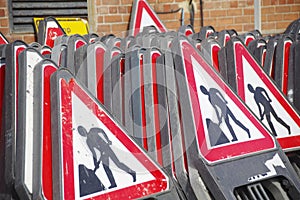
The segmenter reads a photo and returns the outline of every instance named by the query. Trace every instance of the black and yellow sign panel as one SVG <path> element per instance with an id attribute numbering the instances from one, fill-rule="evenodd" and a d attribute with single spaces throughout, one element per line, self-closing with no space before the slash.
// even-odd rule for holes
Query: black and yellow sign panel
<path id="1" fill-rule="evenodd" d="M 84 35 L 89 33 L 89 29 L 87 20 L 80 18 L 55 18 L 59 23 L 64 30 L 67 35 L 71 35 L 76 34 Z M 40 21 L 44 20 L 44 18 L 34 18 L 34 22 L 35 28 L 37 31 L 38 33 L 38 26 Z"/>

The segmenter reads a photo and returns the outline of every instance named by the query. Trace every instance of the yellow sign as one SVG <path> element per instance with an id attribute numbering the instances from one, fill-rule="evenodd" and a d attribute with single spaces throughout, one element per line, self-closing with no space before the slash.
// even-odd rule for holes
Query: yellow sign
<path id="1" fill-rule="evenodd" d="M 55 18 L 59 23 L 60 25 L 64 30 L 67 35 L 73 35 L 75 34 L 84 35 L 89 33 L 89 29 L 87 20 L 79 18 Z M 40 21 L 44 20 L 44 18 L 34 18 L 34 23 L 36 31 L 37 33 L 38 31 L 38 26 Z"/>

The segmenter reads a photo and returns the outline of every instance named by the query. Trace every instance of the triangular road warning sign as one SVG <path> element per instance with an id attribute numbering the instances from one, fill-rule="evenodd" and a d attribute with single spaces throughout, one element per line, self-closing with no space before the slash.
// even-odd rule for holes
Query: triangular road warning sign
<path id="1" fill-rule="evenodd" d="M 173 51 L 176 52 L 175 59 L 176 67 L 181 74 L 177 76 L 180 79 L 186 80 L 188 85 L 183 87 L 179 82 L 179 91 L 189 95 L 191 107 L 186 103 L 181 104 L 183 110 L 189 109 L 192 114 L 192 120 L 186 119 L 183 115 L 183 120 L 190 120 L 182 123 L 188 128 L 184 130 L 185 134 L 193 132 L 189 125 L 193 121 L 195 129 L 198 149 L 201 155 L 206 161 L 211 163 L 219 161 L 223 161 L 238 157 L 276 148 L 275 140 L 258 120 L 225 82 L 220 77 L 213 67 L 209 66 L 204 59 L 200 56 L 198 52 L 187 40 L 183 38 L 179 40 L 180 45 L 172 45 Z M 192 141 L 192 138 L 187 138 L 186 141 Z M 180 101 L 182 101 L 183 95 Z"/>
<path id="2" fill-rule="evenodd" d="M 237 90 L 239 95 L 245 102 L 261 120 L 262 123 L 275 135 L 281 146 L 285 150 L 294 150 L 299 149 L 300 143 L 300 116 L 283 94 L 276 86 L 269 76 L 265 73 L 263 69 L 253 58 L 243 44 L 238 39 L 233 42 L 233 50 L 236 75 Z M 259 109 L 261 109 L 261 114 L 259 110 Z"/>
<path id="3" fill-rule="evenodd" d="M 51 81 L 53 90 L 51 102 L 54 113 L 52 117 L 53 120 L 54 142 L 57 146 L 53 146 L 54 151 L 53 160 L 54 168 L 53 186 L 54 198 L 61 199 L 97 198 L 110 199 L 119 199 L 130 198 L 135 199 L 160 193 L 169 190 L 169 178 L 124 131 L 113 119 L 104 108 L 97 100 L 83 89 L 67 70 L 59 70 L 53 77 Z"/>
<path id="4" fill-rule="evenodd" d="M 160 32 L 167 32 L 167 29 L 147 2 L 146 0 L 137 0 L 133 2 L 132 12 L 131 15 L 130 28 L 129 33 L 130 31 L 130 35 L 136 36 L 138 33 L 142 32 L 143 28 L 147 26 L 154 26 Z"/>

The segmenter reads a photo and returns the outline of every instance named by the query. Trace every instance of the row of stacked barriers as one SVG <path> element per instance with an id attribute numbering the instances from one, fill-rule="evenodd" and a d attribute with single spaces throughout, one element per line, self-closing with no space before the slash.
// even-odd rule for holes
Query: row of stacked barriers
<path id="1" fill-rule="evenodd" d="M 211 26 L 204 26 L 196 33 L 191 25 L 183 26 L 176 31 L 168 31 L 145 0 L 138 0 L 134 2 L 128 36 L 122 38 L 112 34 L 101 36 L 95 33 L 66 35 L 57 20 L 49 16 L 39 23 L 37 42 L 29 44 L 19 40 L 9 42 L 1 33 L 0 48 L 0 117 L 1 125 L 0 143 L 0 178 L 0 199 L 192 199 L 208 199 L 267 200 L 300 199 L 300 117 L 299 50 L 300 46 L 299 39 L 300 19 L 293 21 L 282 34 L 263 36 L 258 29 L 240 35 L 234 30 L 217 31 Z M 142 26 L 137 15 L 139 9 L 146 10 L 155 23 L 151 26 Z"/>

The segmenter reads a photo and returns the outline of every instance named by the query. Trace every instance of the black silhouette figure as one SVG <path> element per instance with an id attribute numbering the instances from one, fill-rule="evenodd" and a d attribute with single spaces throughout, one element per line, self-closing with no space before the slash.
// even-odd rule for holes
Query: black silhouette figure
<path id="1" fill-rule="evenodd" d="M 220 128 L 218 124 L 214 123 L 211 119 L 207 118 L 206 119 L 206 123 L 209 136 L 210 142 L 212 146 L 215 146 L 228 143 L 230 142 L 224 133 Z"/>
<path id="2" fill-rule="evenodd" d="M 237 141 L 237 138 L 235 133 L 231 125 L 229 119 L 229 115 L 233 121 L 240 127 L 247 132 L 249 138 L 251 138 L 250 132 L 248 128 L 247 128 L 233 115 L 232 111 L 228 108 L 227 103 L 228 103 L 220 92 L 220 91 L 215 88 L 210 88 L 209 91 L 203 86 L 201 84 L 200 89 L 203 94 L 208 95 L 208 98 L 211 104 L 215 110 L 217 116 L 219 121 L 218 125 L 220 125 L 222 122 L 222 118 L 224 118 L 224 120 L 232 136 L 232 141 Z M 218 109 L 218 108 L 220 109 L 220 114 Z"/>
<path id="3" fill-rule="evenodd" d="M 276 120 L 288 130 L 288 134 L 290 134 L 290 127 L 279 117 L 278 116 L 275 111 L 271 104 L 272 100 L 269 98 L 268 94 L 265 89 L 261 87 L 256 87 L 255 90 L 251 84 L 248 84 L 247 86 L 250 92 L 253 93 L 254 93 L 254 99 L 258 107 L 259 111 L 260 118 L 261 122 L 264 118 L 264 114 L 266 117 L 267 121 L 274 136 L 277 136 L 277 134 L 274 127 L 272 122 L 271 121 L 271 115 L 269 114 L 272 114 Z M 262 105 L 264 109 L 263 113 L 262 110 L 261 105 Z"/>
<path id="4" fill-rule="evenodd" d="M 87 195 L 105 190 L 105 187 L 96 175 L 94 171 L 88 168 L 81 164 L 78 166 L 79 170 L 79 179 L 80 193 L 80 197 Z"/>
<path id="5" fill-rule="evenodd" d="M 94 173 L 99 167 L 99 165 L 101 161 L 104 169 L 110 182 L 111 186 L 109 186 L 109 189 L 116 187 L 117 187 L 114 177 L 110 168 L 109 167 L 109 157 L 116 165 L 116 166 L 129 174 L 133 177 L 133 182 L 137 181 L 136 180 L 136 172 L 131 169 L 123 163 L 119 161 L 119 160 L 113 151 L 110 146 L 112 143 L 107 136 L 103 129 L 99 128 L 91 128 L 89 132 L 83 127 L 82 126 L 78 126 L 78 131 L 81 136 L 87 137 L 86 142 L 89 148 L 93 155 L 94 165 L 95 166 Z M 97 156 L 95 150 L 96 149 L 100 152 L 100 156 L 99 160 L 97 160 Z M 105 140 L 101 137 L 102 135 L 105 139 Z M 101 136 L 98 134 L 101 133 Z"/>

